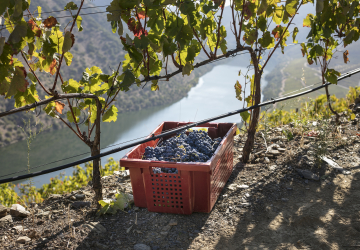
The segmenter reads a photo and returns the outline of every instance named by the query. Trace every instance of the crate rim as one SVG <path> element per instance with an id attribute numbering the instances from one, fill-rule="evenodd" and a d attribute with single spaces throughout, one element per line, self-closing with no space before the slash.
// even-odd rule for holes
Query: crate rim
<path id="1" fill-rule="evenodd" d="M 158 165 L 175 165 L 180 164 L 184 166 L 173 166 L 174 168 L 178 168 L 178 170 L 187 170 L 191 167 L 195 167 L 197 171 L 206 171 L 204 172 L 210 171 L 210 166 L 214 158 L 217 154 L 219 150 L 221 150 L 222 146 L 227 138 L 229 133 L 233 132 L 234 127 L 238 125 L 235 123 L 218 123 L 210 122 L 205 124 L 232 124 L 231 128 L 228 131 L 224 136 L 218 147 L 210 159 L 206 162 L 181 162 L 159 161 L 147 160 L 128 158 L 128 155 L 138 148 L 141 144 L 134 147 L 124 156 L 120 160 L 120 166 L 122 161 L 132 165 L 127 167 L 144 168 L 144 166 L 148 166 L 150 164 L 155 167 Z M 145 139 L 152 137 L 155 131 L 164 124 L 168 122 L 175 122 L 173 121 L 164 121 L 158 125 Z M 180 123 L 185 123 L 190 124 L 196 122 L 177 122 Z M 199 127 L 204 124 L 198 124 Z M 133 164 L 130 163 L 135 163 Z"/>

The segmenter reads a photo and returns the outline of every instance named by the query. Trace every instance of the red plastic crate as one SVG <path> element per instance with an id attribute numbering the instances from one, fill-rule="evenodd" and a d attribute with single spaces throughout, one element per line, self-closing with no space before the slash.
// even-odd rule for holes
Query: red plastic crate
<path id="1" fill-rule="evenodd" d="M 224 137 L 219 146 L 210 160 L 206 162 L 176 162 L 158 161 L 140 160 L 147 146 L 155 147 L 159 139 L 138 145 L 120 160 L 120 166 L 125 167 L 130 170 L 130 175 L 134 198 L 135 205 L 139 207 L 147 207 L 150 212 L 158 212 L 182 214 L 190 214 L 193 212 L 202 212 L 209 213 L 212 209 L 216 201 L 232 172 L 233 166 L 233 137 L 236 132 L 236 124 L 230 123 L 205 123 L 197 127 L 208 127 L 208 135 L 213 139 L 219 137 Z M 164 122 L 151 133 L 156 134 L 160 132 L 186 125 L 191 123 L 175 122 Z M 153 167 L 177 168 L 179 174 L 170 174 L 166 173 L 158 174 L 154 174 L 152 170 Z"/>

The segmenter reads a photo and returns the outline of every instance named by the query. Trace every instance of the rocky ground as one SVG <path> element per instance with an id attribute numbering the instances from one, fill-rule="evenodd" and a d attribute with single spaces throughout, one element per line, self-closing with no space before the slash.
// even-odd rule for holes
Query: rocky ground
<path id="1" fill-rule="evenodd" d="M 23 211 L 18 205 L 10 209 L 0 207 L 0 249 L 134 249 L 138 250 L 175 249 L 360 249 L 360 145 L 359 128 L 356 121 L 350 122 L 343 121 L 341 126 L 335 126 L 330 122 L 316 121 L 303 126 L 293 124 L 257 133 L 255 148 L 249 164 L 241 164 L 241 154 L 245 139 L 242 135 L 234 138 L 234 162 L 233 172 L 210 214 L 196 213 L 189 215 L 166 214 L 148 212 L 146 208 L 131 207 L 114 215 L 95 216 L 96 210 L 90 203 L 93 196 L 90 185 L 68 195 L 54 195 L 41 204 L 34 204 Z M 117 190 L 132 193 L 130 179 L 118 173 L 112 176 L 103 177 L 104 197 L 111 198 Z"/>

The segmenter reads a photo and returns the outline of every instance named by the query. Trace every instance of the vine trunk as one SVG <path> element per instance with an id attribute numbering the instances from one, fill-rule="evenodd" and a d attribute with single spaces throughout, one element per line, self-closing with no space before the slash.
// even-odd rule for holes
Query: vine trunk
<path id="1" fill-rule="evenodd" d="M 261 108 L 259 107 L 260 108 L 255 108 L 252 113 L 251 121 L 249 126 L 247 139 L 243 149 L 243 153 L 242 160 L 244 163 L 248 162 L 250 158 L 250 154 L 253 148 L 254 144 L 256 129 L 258 125 L 258 122 Z M 254 51 L 250 51 L 250 52 L 254 66 L 254 72 L 255 76 L 254 77 L 255 93 L 254 104 L 256 105 L 260 103 L 261 101 L 261 80 L 262 70 L 259 70 L 259 66 L 257 56 L 255 52 Z"/>

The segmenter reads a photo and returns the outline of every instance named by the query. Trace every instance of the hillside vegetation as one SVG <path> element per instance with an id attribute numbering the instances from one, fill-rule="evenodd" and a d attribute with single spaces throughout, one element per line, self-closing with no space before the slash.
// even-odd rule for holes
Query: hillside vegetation
<path id="1" fill-rule="evenodd" d="M 76 39 L 74 47 L 72 48 L 73 60 L 71 67 L 63 67 L 61 72 L 65 79 L 63 80 L 71 79 L 80 80 L 82 76 L 82 72 L 88 67 L 95 65 L 101 68 L 103 73 L 110 74 L 112 70 L 116 70 L 120 61 L 123 61 L 125 54 L 118 35 L 112 33 L 110 24 L 106 19 L 106 13 L 102 13 L 91 15 L 85 15 L 83 14 L 102 11 L 97 8 L 84 9 L 82 16 L 83 20 L 82 25 L 84 29 L 82 32 L 76 33 Z M 151 84 L 146 85 L 143 89 L 136 86 L 131 87 L 128 92 L 120 92 L 115 102 L 119 113 L 137 111 L 150 107 L 170 104 L 179 100 L 185 96 L 192 87 L 196 85 L 198 81 L 198 77 L 210 70 L 216 64 L 212 64 L 203 67 L 187 77 L 183 77 L 179 75 L 172 78 L 168 81 L 159 81 L 159 91 L 151 91 Z M 0 147 L 14 143 L 25 138 L 19 127 L 24 125 L 23 120 L 28 120 L 29 115 L 33 124 L 37 115 L 42 124 L 47 127 L 46 132 L 64 128 L 65 126 L 60 120 L 51 118 L 38 108 L 37 110 L 28 114 L 24 112 L 0 118 Z M 63 9 L 68 1 L 62 0 L 56 1 L 34 0 L 31 2 L 32 10 L 38 6 L 42 6 L 42 12 L 46 12 Z M 7 99 L 0 97 L 0 112 L 14 108 L 14 100 Z M 53 82 L 55 76 L 39 73 L 40 77 L 47 87 Z M 66 12 L 56 12 L 52 15 L 57 17 L 59 22 L 63 25 L 67 23 L 68 18 L 60 18 L 70 14 Z M 87 2 L 84 7 L 94 6 L 92 2 Z M 44 98 L 44 93 L 39 91 L 40 96 Z"/>

